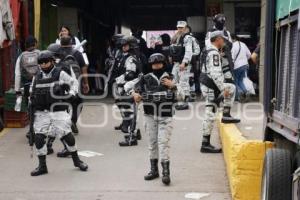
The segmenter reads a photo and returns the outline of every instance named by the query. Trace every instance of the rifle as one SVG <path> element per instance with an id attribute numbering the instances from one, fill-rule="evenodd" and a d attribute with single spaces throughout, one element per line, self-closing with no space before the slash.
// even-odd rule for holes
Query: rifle
<path id="1" fill-rule="evenodd" d="M 31 159 L 33 156 L 33 146 L 35 141 L 34 139 L 35 135 L 34 130 L 34 125 L 35 111 L 35 106 L 34 101 L 36 84 L 36 80 L 34 80 L 32 88 L 32 92 L 29 98 L 30 98 L 28 104 L 29 117 L 30 121 L 29 134 L 29 145 L 31 148 Z"/>
<path id="2" fill-rule="evenodd" d="M 110 83 L 115 67 L 116 61 L 116 57 L 110 56 L 111 57 L 107 59 L 109 59 L 107 63 L 110 65 L 108 73 L 107 78 L 105 81 L 105 84 L 104 91 L 107 91 L 109 83 Z M 109 61 L 113 60 L 112 61 L 112 62 Z"/>

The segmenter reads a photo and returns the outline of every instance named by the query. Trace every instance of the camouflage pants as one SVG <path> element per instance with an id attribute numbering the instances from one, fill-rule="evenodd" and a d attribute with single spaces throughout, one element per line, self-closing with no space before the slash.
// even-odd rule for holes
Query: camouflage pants
<path id="1" fill-rule="evenodd" d="M 161 161 L 169 160 L 169 152 L 170 146 L 169 144 L 172 133 L 173 128 L 172 121 L 173 121 L 172 117 L 157 117 L 150 115 L 145 115 L 145 131 L 147 135 L 148 133 L 149 139 L 149 147 L 150 159 L 161 159 Z"/>
<path id="2" fill-rule="evenodd" d="M 191 67 L 193 67 L 189 64 L 185 69 L 186 70 L 180 71 L 180 66 L 179 68 L 180 63 L 175 63 L 173 67 L 172 74 L 173 74 L 175 83 L 178 83 L 180 86 L 184 91 L 186 97 L 190 96 L 190 89 L 191 91 L 189 80 L 190 82 L 190 77 L 194 75 L 191 72 Z"/>
<path id="3" fill-rule="evenodd" d="M 57 137 L 61 138 L 71 133 L 72 132 L 71 127 L 71 117 L 69 113 L 65 111 L 53 112 L 37 111 L 35 114 L 34 126 L 34 130 L 35 134 L 41 134 L 47 137 L 48 136 Z M 47 155 L 47 149 L 46 142 L 41 149 L 37 149 L 37 155 Z M 74 146 L 67 146 L 68 150 L 71 152 L 75 152 L 77 148 L 75 144 Z"/>
<path id="4" fill-rule="evenodd" d="M 214 125 L 214 123 L 216 119 L 217 108 L 215 104 L 213 103 L 215 99 L 214 92 L 215 91 L 201 84 L 201 90 L 203 95 L 205 99 L 205 111 L 202 129 L 203 136 L 207 136 L 211 135 Z M 229 107 L 231 107 L 234 101 L 235 97 L 236 88 L 234 84 L 226 83 L 224 83 L 224 86 L 225 90 L 228 90 L 230 95 L 226 98 L 224 98 L 224 106 Z"/>

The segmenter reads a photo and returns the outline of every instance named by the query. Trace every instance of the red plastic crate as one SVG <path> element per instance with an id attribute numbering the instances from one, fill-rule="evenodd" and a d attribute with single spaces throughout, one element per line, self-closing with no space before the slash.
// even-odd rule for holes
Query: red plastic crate
<path id="1" fill-rule="evenodd" d="M 4 111 L 4 120 L 12 120 L 19 121 L 17 120 L 24 121 L 29 119 L 29 116 L 27 112 L 22 112 L 8 111 Z"/>
<path id="2" fill-rule="evenodd" d="M 29 119 L 25 120 L 9 120 L 5 119 L 4 122 L 5 127 L 8 128 L 22 128 L 26 127 L 29 123 Z"/>

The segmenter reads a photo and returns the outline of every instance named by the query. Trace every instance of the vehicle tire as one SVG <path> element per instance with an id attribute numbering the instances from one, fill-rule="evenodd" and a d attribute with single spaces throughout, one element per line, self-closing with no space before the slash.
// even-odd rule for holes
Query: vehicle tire
<path id="1" fill-rule="evenodd" d="M 286 150 L 282 149 L 271 149 L 267 151 L 264 162 L 264 167 L 263 171 L 261 197 L 262 200 L 292 200 L 292 164 L 290 152 Z"/>

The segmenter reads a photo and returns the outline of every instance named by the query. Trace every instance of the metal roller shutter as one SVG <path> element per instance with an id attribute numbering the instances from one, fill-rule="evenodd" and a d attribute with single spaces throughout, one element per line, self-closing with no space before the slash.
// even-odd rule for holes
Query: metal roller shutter
<path id="1" fill-rule="evenodd" d="M 296 76 L 298 49 L 297 50 L 298 45 L 297 40 L 298 42 L 298 36 L 297 23 L 295 23 L 291 25 L 290 30 L 290 44 L 289 63 L 289 71 L 288 76 L 289 86 L 287 90 L 288 94 L 287 93 L 289 102 L 287 102 L 288 114 L 294 116 L 294 112 L 295 108 L 294 104 L 295 102 L 295 88 L 297 84 L 296 80 Z"/>
<path id="2" fill-rule="evenodd" d="M 284 112 L 286 108 L 285 106 L 286 104 L 286 98 L 287 78 L 288 64 L 289 50 L 288 52 L 289 46 L 289 31 L 288 26 L 283 26 L 281 29 L 281 37 L 280 48 L 279 61 L 278 80 L 278 88 L 277 97 L 278 101 L 277 108 L 279 111 Z"/>

